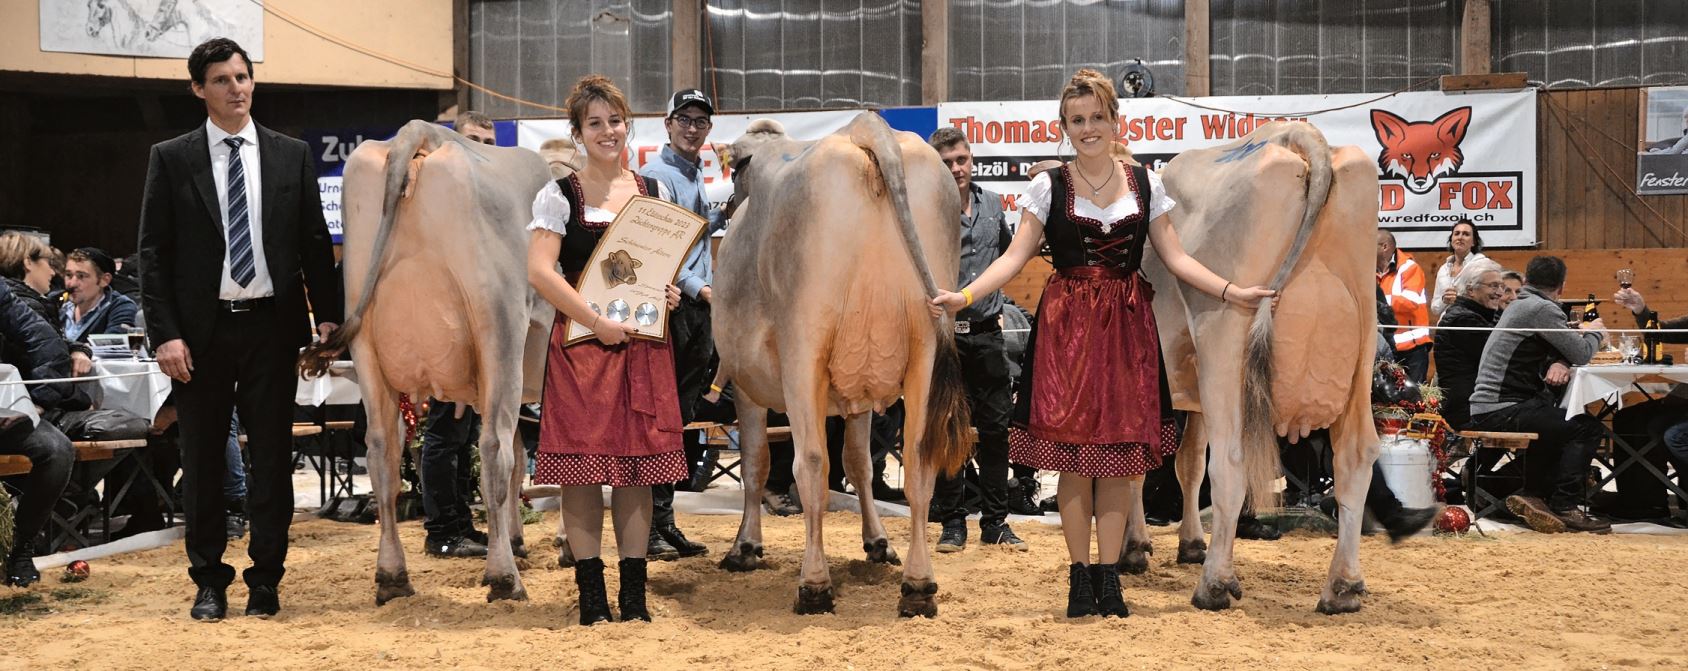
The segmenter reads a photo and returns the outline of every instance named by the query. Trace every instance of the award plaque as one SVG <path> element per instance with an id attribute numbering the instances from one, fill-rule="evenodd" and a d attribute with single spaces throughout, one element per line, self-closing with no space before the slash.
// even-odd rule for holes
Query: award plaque
<path id="1" fill-rule="evenodd" d="M 578 281 L 577 290 L 602 319 L 629 324 L 635 328 L 632 337 L 665 340 L 668 312 L 665 287 L 673 282 L 693 245 L 707 231 L 708 221 L 688 209 L 658 198 L 635 196 L 624 207 L 603 233 Z M 570 345 L 595 337 L 590 322 L 583 324 L 570 320 L 566 343 Z"/>

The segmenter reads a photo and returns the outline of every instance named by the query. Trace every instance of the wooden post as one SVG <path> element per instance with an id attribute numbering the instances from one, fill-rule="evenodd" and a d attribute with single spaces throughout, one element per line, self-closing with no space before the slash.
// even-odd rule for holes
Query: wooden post
<path id="1" fill-rule="evenodd" d="M 707 18 L 702 15 L 701 0 L 672 0 L 671 5 L 671 89 L 698 88 L 702 81 L 702 64 L 701 22 Z M 715 96 L 718 92 L 708 91 L 709 95 Z"/>
<path id="2" fill-rule="evenodd" d="M 1186 71 L 1184 96 L 1206 96 L 1211 94 L 1210 60 L 1210 28 L 1211 24 L 1210 5 L 1208 0 L 1186 0 L 1184 4 L 1185 8 L 1185 57 Z"/>
<path id="3" fill-rule="evenodd" d="M 1487 74 L 1492 72 L 1491 29 L 1491 7 L 1490 0 L 1464 0 L 1463 15 L 1460 41 L 1461 45 L 1460 74 Z"/>
<path id="4" fill-rule="evenodd" d="M 471 79 L 469 56 L 470 50 L 470 9 L 468 0 L 452 0 L 453 64 L 452 69 L 455 76 L 465 79 Z M 453 100 L 457 113 L 471 109 L 471 97 L 469 87 L 461 82 L 454 82 L 454 94 L 442 95 L 441 106 L 442 117 L 448 106 L 446 100 Z"/>
<path id="5" fill-rule="evenodd" d="M 923 37 L 921 87 L 923 105 L 934 105 L 948 101 L 950 72 L 948 47 L 949 19 L 949 0 L 925 0 L 921 7 Z"/>

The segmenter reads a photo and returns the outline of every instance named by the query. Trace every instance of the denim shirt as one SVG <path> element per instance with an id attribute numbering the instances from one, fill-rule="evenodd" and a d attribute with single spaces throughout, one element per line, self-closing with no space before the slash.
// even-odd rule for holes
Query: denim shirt
<path id="1" fill-rule="evenodd" d="M 122 326 L 136 326 L 138 307 L 135 302 L 122 294 L 107 290 L 94 308 L 86 313 L 80 321 L 76 319 L 74 300 L 66 300 L 61 307 L 64 335 L 69 340 L 79 342 L 87 342 L 89 334 L 104 334 L 123 333 Z"/>
<path id="2" fill-rule="evenodd" d="M 686 297 L 697 299 L 702 288 L 712 284 L 712 261 L 710 253 L 710 237 L 725 226 L 721 209 L 713 207 L 704 194 L 704 184 L 701 174 L 701 164 L 682 157 L 665 144 L 658 160 L 647 164 L 638 172 L 644 176 L 654 178 L 668 187 L 674 202 L 693 211 L 709 221 L 707 230 L 688 253 L 674 282 Z"/>
<path id="3" fill-rule="evenodd" d="M 1012 237 L 1007 225 L 1000 195 L 985 190 L 975 184 L 970 187 L 971 214 L 964 213 L 961 218 L 960 241 L 959 286 L 964 286 L 976 279 L 998 258 L 1006 251 Z M 975 297 L 975 302 L 957 313 L 957 320 L 975 322 L 995 320 L 999 316 L 1003 300 L 1001 290 Z"/>

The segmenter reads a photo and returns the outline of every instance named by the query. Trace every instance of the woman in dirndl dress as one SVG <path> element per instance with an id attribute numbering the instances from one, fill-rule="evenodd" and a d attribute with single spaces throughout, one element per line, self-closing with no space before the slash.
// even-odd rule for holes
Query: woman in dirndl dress
<path id="1" fill-rule="evenodd" d="M 1010 434 L 1010 459 L 1017 463 L 1060 472 L 1057 497 L 1070 558 L 1068 616 L 1127 616 L 1117 565 L 1123 545 L 1130 484 L 1177 449 L 1152 306 L 1153 287 L 1138 273 L 1146 241 L 1151 241 L 1166 265 L 1181 281 L 1242 308 L 1275 294 L 1265 287 L 1238 287 L 1215 274 L 1182 250 L 1168 213 L 1175 205 L 1154 173 L 1119 159 L 1112 150 L 1119 132 L 1118 103 L 1112 84 L 1101 74 L 1085 68 L 1072 77 L 1060 98 L 1061 127 L 1076 149 L 1075 160 L 1036 176 L 1021 201 L 1022 221 L 1009 250 L 961 292 L 939 294 L 932 306 L 953 312 L 1010 281 L 1047 241 L 1056 271 L 1045 287 L 1025 362 Z M 1090 564 L 1093 517 L 1099 562 Z"/>
<path id="2" fill-rule="evenodd" d="M 637 195 L 669 197 L 655 182 L 626 169 L 621 161 L 630 129 L 631 112 L 623 95 L 607 78 L 590 74 L 575 85 L 566 103 L 574 140 L 585 147 L 588 163 L 582 171 L 546 185 L 534 199 L 528 267 L 529 281 L 558 311 L 549 341 L 535 482 L 561 485 L 563 518 L 580 596 L 580 621 L 583 626 L 611 620 L 600 553 L 603 522 L 602 485 L 612 486 L 611 506 L 620 560 L 620 620 L 651 620 L 645 601 L 646 554 L 652 513 L 651 485 L 674 482 L 687 477 L 672 356 L 667 343 L 629 337 L 635 327 L 599 314 L 574 288 L 603 231 L 630 199 Z M 565 346 L 569 321 L 589 324 L 596 338 Z M 667 286 L 667 303 L 671 309 L 678 303 L 678 288 Z"/>

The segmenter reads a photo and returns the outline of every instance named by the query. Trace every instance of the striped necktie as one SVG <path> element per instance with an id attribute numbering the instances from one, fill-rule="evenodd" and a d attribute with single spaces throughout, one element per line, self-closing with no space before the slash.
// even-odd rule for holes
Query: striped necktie
<path id="1" fill-rule="evenodd" d="M 227 173 L 228 199 L 227 245 L 231 277 L 240 287 L 247 287 L 256 275 L 249 222 L 249 206 L 242 159 L 240 150 L 245 138 L 231 136 L 223 140 L 231 149 Z"/>

